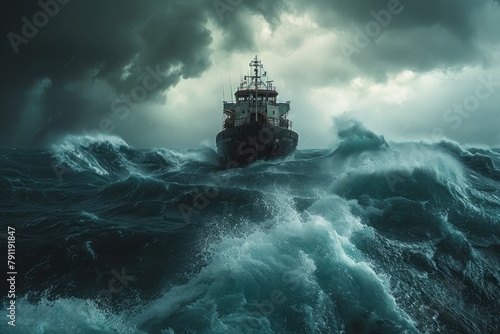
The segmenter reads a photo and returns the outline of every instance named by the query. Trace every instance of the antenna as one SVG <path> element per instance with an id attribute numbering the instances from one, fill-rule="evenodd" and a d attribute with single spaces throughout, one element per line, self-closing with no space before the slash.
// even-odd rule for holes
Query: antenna
<path id="1" fill-rule="evenodd" d="M 226 65 L 228 73 L 230 85 L 231 98 L 231 102 L 233 102 L 233 88 L 231 78 L 230 72 L 228 66 L 227 62 L 226 60 Z"/>
<path id="2" fill-rule="evenodd" d="M 233 96 L 234 96 L 233 92 L 233 88 L 230 73 L 229 75 L 230 88 L 231 96 L 231 102 L 233 102 Z"/>
<path id="3" fill-rule="evenodd" d="M 255 122 L 257 123 L 258 119 L 257 115 L 258 111 L 257 102 L 258 104 L 258 92 L 259 82 L 258 82 L 261 77 L 261 70 L 263 67 L 260 60 L 258 59 L 257 54 L 255 57 L 249 64 L 250 67 L 254 67 L 254 75 L 249 77 L 254 81 L 255 89 L 255 95 L 254 99 L 255 111 Z"/>
<path id="4" fill-rule="evenodd" d="M 225 98 L 225 92 L 223 82 L 222 75 L 220 72 L 220 77 L 222 89 L 223 99 L 223 101 L 227 100 Z"/>
<path id="5" fill-rule="evenodd" d="M 223 101 L 225 101 L 225 94 L 223 82 L 222 75 L 215 58 L 215 54 L 214 57 L 214 62 L 216 66 L 219 73 L 221 84 L 222 91 Z"/>
<path id="6" fill-rule="evenodd" d="M 238 69 L 240 80 L 239 82 L 242 83 L 243 79 L 241 72 L 241 68 L 238 68 Z M 239 86 L 238 87 L 239 89 Z"/>

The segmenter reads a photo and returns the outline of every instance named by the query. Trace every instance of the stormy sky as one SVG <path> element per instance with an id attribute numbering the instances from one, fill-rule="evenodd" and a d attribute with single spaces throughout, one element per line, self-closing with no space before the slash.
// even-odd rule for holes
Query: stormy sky
<path id="1" fill-rule="evenodd" d="M 500 0 L 494 0 L 207 0 L 61 0 L 19 1 L 7 0 L 2 11 L 0 118 L 0 147 L 27 147 L 46 146 L 58 141 L 66 135 L 117 135 L 134 147 L 198 148 L 203 145 L 214 146 L 215 135 L 221 129 L 222 99 L 230 100 L 241 77 L 248 73 L 248 63 L 256 54 L 261 58 L 283 101 L 291 101 L 290 119 L 300 136 L 299 148 L 330 148 L 335 141 L 336 117 L 356 118 L 367 127 L 391 140 L 438 140 L 445 137 L 463 144 L 500 146 Z"/>

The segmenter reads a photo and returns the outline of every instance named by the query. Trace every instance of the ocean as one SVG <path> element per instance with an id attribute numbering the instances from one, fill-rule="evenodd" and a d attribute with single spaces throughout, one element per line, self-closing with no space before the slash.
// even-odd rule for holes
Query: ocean
<path id="1" fill-rule="evenodd" d="M 284 161 L 258 162 L 243 168 L 224 170 L 218 167 L 216 153 L 210 146 L 192 150 L 134 149 L 118 137 L 67 136 L 46 149 L 0 149 L 0 233 L 5 273 L 15 270 L 14 298 L 2 293 L 1 333 L 499 333 L 500 327 L 500 149 L 465 147 L 451 141 L 389 142 L 355 122 L 338 131 L 336 143 L 330 149 L 300 150 Z M 8 240 L 15 240 L 15 250 L 11 270 L 6 266 Z M 15 301 L 15 327 L 8 323 L 10 302 Z M 13 282 L 3 279 L 2 292 L 10 291 Z"/>

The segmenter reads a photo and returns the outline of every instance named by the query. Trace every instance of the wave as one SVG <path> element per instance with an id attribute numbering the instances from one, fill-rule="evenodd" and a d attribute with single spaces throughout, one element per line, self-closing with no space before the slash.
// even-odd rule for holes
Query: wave
<path id="1" fill-rule="evenodd" d="M 202 333 L 251 332 L 281 332 L 298 333 L 320 331 L 349 332 L 371 332 L 398 333 L 404 331 L 416 332 L 413 320 L 397 304 L 384 274 L 376 273 L 351 241 L 351 237 L 365 229 L 360 219 L 351 213 L 350 202 L 335 196 L 324 198 L 302 213 L 295 209 L 293 199 L 278 193 L 266 197 L 267 205 L 279 208 L 265 225 L 247 225 L 222 235 L 213 225 L 205 229 L 207 239 L 211 240 L 202 251 L 204 266 L 184 283 L 173 286 L 151 300 L 141 300 L 138 305 L 131 305 L 122 311 L 111 311 L 90 300 L 62 298 L 50 302 L 44 299 L 35 304 L 23 299 L 18 302 L 23 311 L 17 316 L 30 318 L 19 325 L 21 333 L 35 327 L 42 333 L 48 333 L 62 325 L 54 318 L 42 319 L 46 314 L 56 312 L 59 318 L 66 319 L 60 329 L 75 333 L 95 331 L 125 333 L 146 333 L 155 332 L 180 333 L 186 330 Z"/>
<path id="2" fill-rule="evenodd" d="M 145 150 L 135 150 L 119 137 L 101 135 L 96 137 L 86 136 L 76 136 L 68 135 L 59 143 L 52 146 L 53 154 L 58 164 L 68 167 L 73 171 L 80 172 L 87 172 L 103 176 L 118 177 L 122 178 L 131 175 L 148 175 L 170 171 L 176 171 L 188 164 L 216 164 L 216 154 L 211 148 L 205 148 L 195 152 L 187 150 L 169 150 L 164 148 Z"/>
<path id="3" fill-rule="evenodd" d="M 133 321 L 148 331 L 170 328 L 176 332 L 188 327 L 193 331 L 202 333 L 243 332 L 298 332 L 329 331 L 340 332 L 357 328 L 362 331 L 398 332 L 414 328 L 411 320 L 396 304 L 385 282 L 385 278 L 377 275 L 369 266 L 349 240 L 352 234 L 364 228 L 358 219 L 350 213 L 348 203 L 336 197 L 322 199 L 329 206 L 328 211 L 319 203 L 309 209 L 308 214 L 302 215 L 294 209 L 292 200 L 277 194 L 271 199 L 267 198 L 270 206 L 280 205 L 280 209 L 270 221 L 271 228 L 263 229 L 255 225 L 244 232 L 221 235 L 210 230 L 215 239 L 205 250 L 206 265 L 185 284 L 173 287 L 141 309 Z M 272 319 L 286 319 L 289 321 L 276 323 Z M 329 212 L 328 221 L 323 217 Z M 343 293 L 350 290 L 349 296 Z"/>
<path id="4" fill-rule="evenodd" d="M 334 118 L 335 130 L 337 134 L 337 144 L 333 151 L 332 155 L 342 156 L 345 155 L 351 155 L 362 152 L 373 151 L 378 151 L 386 149 L 389 149 L 389 145 L 385 140 L 383 136 L 376 135 L 375 133 L 365 128 L 360 122 L 342 117 Z"/>
<path id="5" fill-rule="evenodd" d="M 62 185 L 26 178 L 16 172 L 15 159 L 6 160 L 4 178 L 9 185 L 5 208 L 13 207 L 26 198 L 35 199 L 31 207 L 8 211 L 9 218 L 30 220 L 24 229 L 35 236 L 58 230 L 51 240 L 26 240 L 30 256 L 24 262 L 31 268 L 25 282 L 30 294 L 19 299 L 19 332 L 51 333 L 56 331 L 138 333 L 306 332 L 385 333 L 492 331 L 500 304 L 498 289 L 500 186 L 499 181 L 500 151 L 462 146 L 453 142 L 390 142 L 354 121 L 337 122 L 338 143 L 329 150 L 299 150 L 294 157 L 281 161 L 259 163 L 235 170 L 219 170 L 215 150 L 208 148 L 198 150 L 134 149 L 117 137 L 67 137 L 52 148 L 52 156 L 76 173 Z M 112 276 L 106 270 L 125 267 L 138 279 L 130 282 L 124 292 L 108 301 L 98 294 Z M 50 289 L 38 281 L 40 277 L 51 278 Z M 28 168 L 46 170 L 48 163 Z"/>

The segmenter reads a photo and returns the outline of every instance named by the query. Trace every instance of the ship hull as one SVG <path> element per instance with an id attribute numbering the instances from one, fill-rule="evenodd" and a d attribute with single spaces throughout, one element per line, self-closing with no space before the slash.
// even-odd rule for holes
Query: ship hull
<path id="1" fill-rule="evenodd" d="M 298 143 L 298 134 L 292 130 L 266 124 L 250 124 L 234 127 L 224 130 L 217 134 L 216 141 L 217 149 L 220 162 L 223 168 L 232 168 L 245 166 L 252 162 L 259 160 L 271 160 L 282 159 L 294 153 Z"/>

